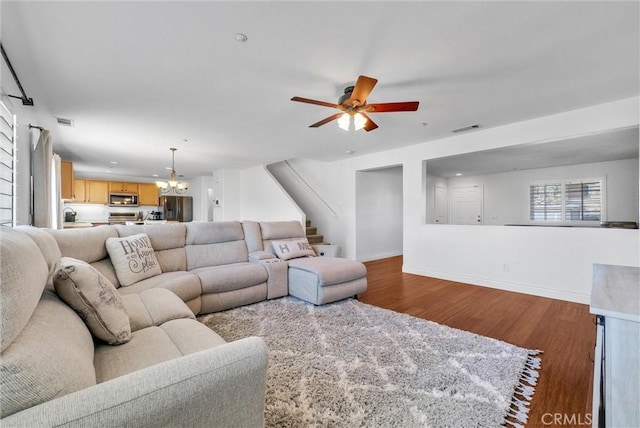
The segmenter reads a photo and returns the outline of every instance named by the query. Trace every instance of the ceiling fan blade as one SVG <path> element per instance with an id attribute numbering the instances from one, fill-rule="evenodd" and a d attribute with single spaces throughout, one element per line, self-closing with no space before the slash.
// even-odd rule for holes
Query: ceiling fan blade
<path id="1" fill-rule="evenodd" d="M 374 122 L 371 119 L 367 114 L 361 112 L 360 114 L 362 114 L 367 120 L 367 121 L 364 126 L 363 129 L 368 132 L 376 129 L 377 127 L 378 129 L 378 125 Z"/>
<path id="2" fill-rule="evenodd" d="M 345 113 L 337 113 L 311 125 L 308 127 L 318 127 L 323 125 L 327 123 L 337 119 Z"/>
<path id="3" fill-rule="evenodd" d="M 368 96 L 373 89 L 377 82 L 377 79 L 361 75 L 358 78 L 355 86 L 348 101 L 348 104 L 357 106 L 364 105 Z"/>
<path id="4" fill-rule="evenodd" d="M 418 109 L 419 103 L 418 101 L 413 101 L 409 102 L 403 102 L 381 103 L 368 104 L 362 109 L 370 113 L 392 112 L 401 111 L 415 111 Z"/>
<path id="5" fill-rule="evenodd" d="M 321 101 L 310 99 L 299 97 L 294 97 L 290 100 L 300 102 L 312 104 L 329 107 L 337 108 L 343 110 L 344 108 L 340 105 L 332 103 Z"/>

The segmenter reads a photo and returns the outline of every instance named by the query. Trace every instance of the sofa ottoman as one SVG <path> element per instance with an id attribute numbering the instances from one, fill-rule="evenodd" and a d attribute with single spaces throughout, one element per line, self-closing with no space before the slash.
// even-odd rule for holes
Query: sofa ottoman
<path id="1" fill-rule="evenodd" d="M 285 258 L 288 268 L 287 278 L 289 294 L 295 297 L 317 305 L 321 305 L 354 296 L 366 290 L 367 286 L 366 273 L 366 267 L 361 263 L 351 259 L 334 257 L 309 257 L 303 250 L 299 255 Z M 291 248 L 296 248 L 300 241 L 306 249 L 309 245 L 306 239 L 306 232 L 301 223 L 297 221 L 282 221 L 258 222 L 244 221 L 243 226 L 250 256 L 262 261 L 269 258 L 282 258 L 276 254 L 276 249 L 287 245 Z"/>
<path id="2" fill-rule="evenodd" d="M 308 257 L 292 259 L 288 261 L 289 294 L 298 298 L 317 305 L 329 303 L 356 295 L 365 291 L 367 287 L 365 266 L 361 263 L 348 259 L 329 257 Z"/>

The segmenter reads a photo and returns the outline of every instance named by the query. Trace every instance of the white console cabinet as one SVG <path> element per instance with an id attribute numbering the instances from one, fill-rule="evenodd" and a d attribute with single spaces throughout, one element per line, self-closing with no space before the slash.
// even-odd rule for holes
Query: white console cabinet
<path id="1" fill-rule="evenodd" d="M 596 348 L 594 362 L 594 378 L 592 420 L 593 427 L 640 427 L 640 268 L 636 267 L 595 264 L 593 271 L 593 286 L 591 295 L 590 312 L 597 315 L 597 327 Z"/>

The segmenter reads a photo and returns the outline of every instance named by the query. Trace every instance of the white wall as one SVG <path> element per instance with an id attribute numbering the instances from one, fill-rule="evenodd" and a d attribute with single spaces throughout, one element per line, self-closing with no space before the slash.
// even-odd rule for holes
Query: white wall
<path id="1" fill-rule="evenodd" d="M 213 210 L 213 221 L 224 221 L 239 220 L 242 218 L 241 177 L 241 171 L 236 169 L 221 170 L 213 171 L 212 188 L 213 198 L 215 202 Z"/>
<path id="2" fill-rule="evenodd" d="M 241 170 L 233 169 L 214 171 L 213 178 L 213 188 L 214 198 L 219 201 L 219 205 L 214 210 L 214 221 L 250 220 L 259 221 L 271 221 L 296 220 L 305 223 L 305 215 L 263 165 Z"/>
<path id="3" fill-rule="evenodd" d="M 433 223 L 433 187 L 436 182 L 451 187 L 467 185 L 482 185 L 484 190 L 483 213 L 484 225 L 529 224 L 529 184 L 535 181 L 542 180 L 588 178 L 604 178 L 606 182 L 606 216 L 602 220 L 615 221 L 638 221 L 639 212 L 638 208 L 639 182 L 638 158 L 623 160 L 556 167 L 525 170 L 482 175 L 445 178 L 428 175 L 426 187 L 428 191 L 426 202 L 429 222 Z"/>
<path id="4" fill-rule="evenodd" d="M 193 197 L 193 221 L 208 221 L 208 213 L 209 203 L 207 195 L 208 195 L 208 189 L 212 188 L 213 184 L 213 175 L 209 176 L 200 176 L 189 180 L 189 188 L 186 194 Z"/>
<path id="5" fill-rule="evenodd" d="M 305 216 L 302 211 L 282 188 L 269 172 L 264 166 L 258 166 L 241 171 L 241 190 L 240 197 L 242 202 L 241 215 L 241 220 L 268 221 L 296 220 L 305 223 Z"/>
<path id="6" fill-rule="evenodd" d="M 356 171 L 356 247 L 358 260 L 367 261 L 394 256 L 402 254 L 403 242 L 403 225 L 402 200 L 403 196 L 402 181 L 402 166 L 365 171 Z"/>
<path id="7" fill-rule="evenodd" d="M 305 214 L 307 219 L 311 221 L 311 225 L 317 228 L 319 234 L 323 235 L 325 244 L 344 245 L 345 232 L 342 226 L 345 222 L 340 216 L 345 212 L 342 205 L 341 186 L 342 178 L 339 171 L 323 169 L 326 163 L 307 159 L 292 159 L 284 162 L 268 165 L 267 168 L 298 205 Z M 334 175 L 337 171 L 339 175 Z"/>
<path id="8" fill-rule="evenodd" d="M 590 228 L 544 228 L 491 226 L 485 227 L 426 224 L 423 160 L 470 152 L 537 142 L 551 142 L 577 136 L 639 125 L 638 97 L 632 98 L 455 136 L 399 149 L 351 158 L 336 162 L 295 162 L 296 168 L 322 195 L 331 195 L 331 203 L 338 215 L 328 218 L 330 230 L 341 233 L 339 242 L 346 257 L 358 258 L 356 207 L 356 171 L 398 165 L 403 165 L 403 196 L 404 272 L 427 275 L 585 303 L 589 301 L 593 262 L 638 266 L 640 262 L 640 235 L 638 230 L 621 230 Z M 324 180 L 314 180 L 321 175 Z"/>

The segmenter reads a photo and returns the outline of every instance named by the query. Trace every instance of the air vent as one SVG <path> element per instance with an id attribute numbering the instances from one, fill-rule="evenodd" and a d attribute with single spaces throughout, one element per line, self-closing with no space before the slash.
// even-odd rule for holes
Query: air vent
<path id="1" fill-rule="evenodd" d="M 450 132 L 454 133 L 458 133 L 465 132 L 480 128 L 482 126 L 479 124 L 475 124 L 469 126 L 456 129 L 455 129 Z"/>
<path id="2" fill-rule="evenodd" d="M 64 118 L 56 117 L 57 123 L 62 126 L 74 127 L 74 122 L 72 119 L 68 119 Z"/>

